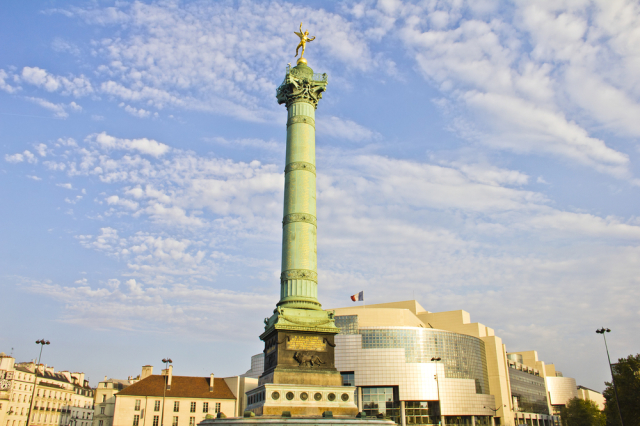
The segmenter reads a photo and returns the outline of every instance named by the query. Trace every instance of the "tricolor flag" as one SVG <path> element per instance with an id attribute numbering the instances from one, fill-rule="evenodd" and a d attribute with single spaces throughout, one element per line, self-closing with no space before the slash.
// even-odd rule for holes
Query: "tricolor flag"
<path id="1" fill-rule="evenodd" d="M 357 294 L 351 296 L 351 300 L 355 302 L 358 301 L 364 301 L 364 296 L 363 291 L 362 291 Z"/>

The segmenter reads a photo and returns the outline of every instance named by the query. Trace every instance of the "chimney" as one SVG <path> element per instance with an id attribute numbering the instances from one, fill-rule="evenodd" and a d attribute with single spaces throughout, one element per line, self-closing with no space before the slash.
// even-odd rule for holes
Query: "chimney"
<path id="1" fill-rule="evenodd" d="M 166 390 L 170 390 L 171 389 L 172 377 L 172 371 L 173 367 L 171 364 L 167 369 L 163 369 L 162 371 L 162 375 L 168 377 L 164 380 L 166 380 Z"/>
<path id="2" fill-rule="evenodd" d="M 214 375 L 215 374 L 211 373 L 210 378 L 210 382 L 209 391 L 212 392 L 213 392 L 214 388 Z"/>
<path id="3" fill-rule="evenodd" d="M 106 382 L 108 378 L 107 379 L 107 375 L 104 376 L 104 381 Z"/>
<path id="4" fill-rule="evenodd" d="M 146 365 L 142 367 L 142 371 L 140 376 L 140 380 L 142 380 L 152 375 L 153 371 L 153 366 L 149 365 Z"/>

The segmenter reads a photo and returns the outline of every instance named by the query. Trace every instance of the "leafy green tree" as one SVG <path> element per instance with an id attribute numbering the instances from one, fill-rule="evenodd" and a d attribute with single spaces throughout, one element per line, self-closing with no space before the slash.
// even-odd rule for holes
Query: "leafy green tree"
<path id="1" fill-rule="evenodd" d="M 613 371 L 617 387 L 621 412 L 625 426 L 640 426 L 640 354 L 634 355 L 630 355 L 626 358 L 620 358 L 617 364 L 613 365 Z M 607 421 L 607 426 L 621 426 L 616 401 L 616 396 L 612 383 L 606 382 L 607 387 L 603 393 L 606 399 L 605 410 Z"/>
<path id="2" fill-rule="evenodd" d="M 605 426 L 606 422 L 605 414 L 601 411 L 596 403 L 590 400 L 584 400 L 576 397 L 569 400 L 566 405 L 561 411 L 561 418 L 563 426 Z"/>

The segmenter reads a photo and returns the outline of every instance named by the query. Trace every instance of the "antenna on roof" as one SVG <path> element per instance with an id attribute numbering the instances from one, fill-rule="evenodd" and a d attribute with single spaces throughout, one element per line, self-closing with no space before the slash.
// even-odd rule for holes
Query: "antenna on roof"
<path id="1" fill-rule="evenodd" d="M 433 329 L 434 328 L 430 323 L 426 323 L 430 326 L 429 327 Z"/>

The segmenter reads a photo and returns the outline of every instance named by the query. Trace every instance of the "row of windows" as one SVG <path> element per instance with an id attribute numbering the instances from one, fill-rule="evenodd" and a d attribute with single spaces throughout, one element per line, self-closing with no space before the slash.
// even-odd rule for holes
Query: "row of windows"
<path id="1" fill-rule="evenodd" d="M 156 415 L 154 415 L 153 420 L 153 426 L 159 426 L 159 424 L 160 416 Z M 172 425 L 173 426 L 179 426 L 179 417 L 177 416 L 173 416 Z M 139 415 L 134 415 L 133 424 L 133 426 L 139 426 Z M 189 417 L 189 426 L 195 426 L 196 422 L 195 421 L 195 417 L 191 416 L 193 417 Z M 99 426 L 103 426 L 101 420 Z"/>
<path id="2" fill-rule="evenodd" d="M 30 402 L 31 398 L 27 395 L 17 394 L 14 393 L 12 397 L 12 402 L 16 402 L 20 403 L 21 402 Z M 16 399 L 16 395 L 17 397 L 17 402 Z"/>
<path id="3" fill-rule="evenodd" d="M 209 402 L 202 402 L 202 413 L 209 413 Z M 141 411 L 141 400 L 135 400 L 134 411 Z M 161 400 L 154 400 L 154 411 L 160 411 Z M 180 412 L 180 401 L 174 401 L 174 405 L 173 410 L 175 412 Z M 190 403 L 190 412 L 195 413 L 197 408 L 195 400 Z M 221 403 L 215 402 L 215 411 L 216 413 L 220 412 L 220 407 Z"/>
<path id="4" fill-rule="evenodd" d="M 26 426 L 26 422 L 13 420 L 13 421 L 9 420 L 6 422 L 6 426 L 23 426 L 23 424 Z M 46 424 L 47 422 L 47 416 L 45 415 L 43 420 L 41 414 L 40 417 L 37 422 L 38 423 Z M 87 422 L 79 422 L 78 421 L 77 426 L 89 426 L 91 425 Z M 57 419 L 55 419 L 52 415 L 49 419 L 49 423 L 56 423 L 57 425 Z M 32 419 L 32 424 L 37 421 L 36 420 L 36 415 L 34 415 Z M 77 425 L 72 425 L 75 426 Z"/>
<path id="5" fill-rule="evenodd" d="M 28 391 L 32 390 L 33 386 L 33 385 L 28 386 L 28 385 L 25 384 L 24 386 L 24 390 L 27 391 Z M 23 386 L 22 384 L 18 384 L 18 390 L 23 390 Z"/>

